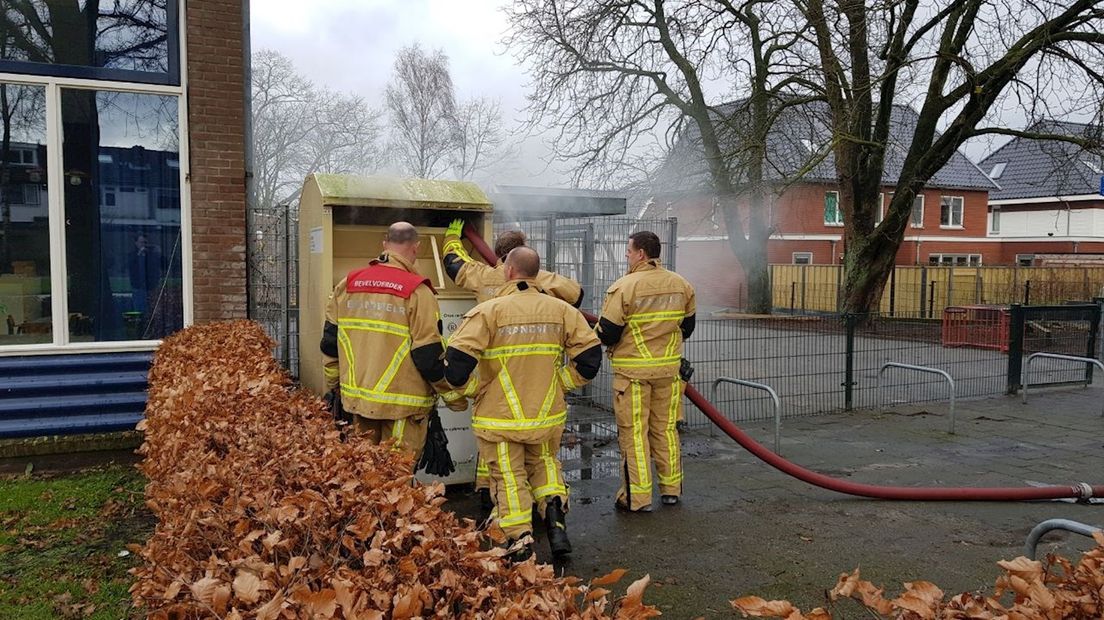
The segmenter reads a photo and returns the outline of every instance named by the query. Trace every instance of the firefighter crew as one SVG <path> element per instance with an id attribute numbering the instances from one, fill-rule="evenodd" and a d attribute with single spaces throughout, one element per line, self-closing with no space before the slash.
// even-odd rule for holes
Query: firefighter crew
<path id="1" fill-rule="evenodd" d="M 499 262 L 493 267 L 481 261 L 473 260 L 462 244 L 461 237 L 464 224 L 464 219 L 454 219 L 447 230 L 442 252 L 445 270 L 457 285 L 475 294 L 478 304 L 494 297 L 497 292 L 506 282 L 503 259 L 515 248 L 526 245 L 526 237 L 523 231 L 517 230 L 505 231 L 498 236 L 494 250 Z M 536 276 L 537 285 L 542 291 L 577 307 L 581 305 L 584 293 L 580 285 L 572 279 L 541 269 Z M 485 510 L 489 510 L 494 506 L 490 495 L 490 482 L 487 464 L 480 458 L 477 463 L 475 489 Z"/>
<path id="2" fill-rule="evenodd" d="M 532 508 L 534 501 L 544 522 L 552 555 L 557 558 L 572 552 L 565 521 L 568 494 L 558 453 L 567 415 L 564 393 L 591 381 L 601 365 L 601 344 L 581 313 L 562 300 L 541 293 L 537 283 L 539 255 L 529 247 L 517 247 L 508 254 L 503 264 L 506 281 L 495 298 L 470 310 L 447 344 L 445 377 L 452 386 L 463 386 L 470 381 L 478 381 L 472 421 L 481 456 L 489 466 L 497 523 L 512 543 L 532 533 Z M 514 559 L 524 559 L 533 553 L 529 544 L 514 553 Z"/>
<path id="3" fill-rule="evenodd" d="M 680 375 L 684 340 L 690 337 L 695 325 L 695 296 L 693 288 L 683 277 L 660 266 L 660 240 L 653 232 L 642 231 L 630 235 L 627 245 L 628 274 L 617 280 L 608 290 L 597 328 L 598 336 L 607 347 L 613 373 L 614 407 L 621 457 L 622 485 L 618 492 L 615 506 L 624 511 L 651 511 L 654 486 L 651 470 L 653 460 L 662 504 L 676 505 L 681 497 L 683 474 L 677 422 L 682 419 L 682 396 L 685 383 Z"/>
<path id="4" fill-rule="evenodd" d="M 396 447 L 412 455 L 416 464 L 426 438 L 429 415 L 434 410 L 437 394 L 441 393 L 450 409 L 466 410 L 466 398 L 450 390 L 444 379 L 443 347 L 438 303 L 428 279 L 418 273 L 414 266 L 420 242 L 417 230 L 408 222 L 398 222 L 388 227 L 383 244 L 384 252 L 366 267 L 352 271 L 339 282 L 329 300 L 320 348 L 323 354 L 325 380 L 328 389 L 340 388 L 340 403 L 353 417 L 351 433 L 374 443 L 394 439 Z"/>

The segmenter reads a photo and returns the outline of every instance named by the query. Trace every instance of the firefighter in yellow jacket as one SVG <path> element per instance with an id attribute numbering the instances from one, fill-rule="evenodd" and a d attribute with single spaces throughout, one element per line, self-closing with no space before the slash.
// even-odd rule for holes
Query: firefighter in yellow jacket
<path id="1" fill-rule="evenodd" d="M 417 462 L 426 438 L 429 415 L 434 409 L 438 392 L 442 393 L 449 408 L 463 411 L 466 407 L 465 397 L 449 390 L 444 378 L 443 347 L 438 303 L 428 279 L 417 273 L 414 265 L 420 243 L 417 230 L 409 223 L 399 222 L 390 226 L 385 236 L 383 253 L 366 267 L 352 271 L 339 282 L 329 300 L 321 344 L 327 389 L 340 388 L 340 403 L 353 416 L 352 433 L 375 443 L 394 438 L 397 447 L 411 454 Z"/>
<path id="2" fill-rule="evenodd" d="M 623 478 L 616 502 L 619 509 L 631 511 L 651 511 L 654 486 L 651 470 L 653 458 L 662 504 L 676 505 L 681 495 L 683 474 L 677 422 L 682 419 L 682 396 L 685 385 L 680 375 L 684 340 L 690 337 L 695 325 L 695 298 L 692 286 L 681 276 L 659 265 L 660 241 L 653 232 L 643 231 L 629 236 L 626 253 L 630 272 L 615 282 L 608 290 L 597 328 L 599 338 L 607 346 L 613 372 L 614 408 L 618 429 Z"/>
<path id="3" fill-rule="evenodd" d="M 568 495 L 557 453 L 567 416 L 564 393 L 592 380 L 601 365 L 601 344 L 581 313 L 569 304 L 540 292 L 536 279 L 540 258 L 532 248 L 518 247 L 506 256 L 504 271 L 507 280 L 494 299 L 479 305 L 465 315 L 463 322 L 450 338 L 446 355 L 446 377 L 451 386 L 464 386 L 469 380 L 478 382 L 472 422 L 481 457 L 488 463 L 498 524 L 510 540 L 517 541 L 532 532 L 532 506 L 535 500 L 545 525 L 552 554 L 559 557 L 571 552 L 565 521 Z M 520 559 L 532 554 L 529 546 L 514 557 Z"/>
<path id="4" fill-rule="evenodd" d="M 463 219 L 455 219 L 446 231 L 442 260 L 446 271 L 458 286 L 475 294 L 478 304 L 494 297 L 498 290 L 506 283 L 504 259 L 514 248 L 525 246 L 526 240 L 524 232 L 517 230 L 505 231 L 498 236 L 493 250 L 500 261 L 493 267 L 481 261 L 473 260 L 464 247 L 461 238 L 464 223 Z M 577 307 L 581 305 L 584 293 L 580 285 L 572 279 L 541 269 L 535 279 L 539 288 L 544 292 Z M 493 507 L 489 491 L 490 487 L 489 471 L 485 462 L 479 458 L 475 486 L 485 510 L 489 510 Z"/>

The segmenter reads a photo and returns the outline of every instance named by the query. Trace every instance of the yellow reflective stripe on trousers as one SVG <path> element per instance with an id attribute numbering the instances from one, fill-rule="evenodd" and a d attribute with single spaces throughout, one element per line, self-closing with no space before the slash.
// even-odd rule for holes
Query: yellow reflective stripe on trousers
<path id="1" fill-rule="evenodd" d="M 472 429 L 491 430 L 513 430 L 517 431 L 534 430 L 549 428 L 565 423 L 567 415 L 565 411 L 540 419 L 525 419 L 519 420 L 483 417 L 472 417 Z"/>
<path id="2" fill-rule="evenodd" d="M 671 365 L 679 365 L 682 356 L 674 355 L 672 356 L 666 356 L 658 358 L 611 358 L 611 365 L 614 367 L 636 368 L 647 367 L 661 367 Z"/>
<path id="3" fill-rule="evenodd" d="M 631 323 L 666 321 L 680 320 L 686 317 L 685 311 L 655 311 L 657 312 L 638 313 L 627 316 L 626 320 Z"/>
<path id="4" fill-rule="evenodd" d="M 507 498 L 507 510 L 505 515 L 500 515 L 499 520 L 500 527 L 511 527 L 526 524 L 531 521 L 531 509 L 528 505 L 523 512 L 521 508 L 517 480 L 512 469 L 508 444 L 500 441 L 497 445 L 497 456 L 499 468 L 502 474 Z"/>
<path id="5" fill-rule="evenodd" d="M 560 345 L 537 344 L 531 345 L 516 345 L 490 348 L 485 350 L 481 356 L 485 359 L 499 359 L 513 357 L 537 355 L 562 355 L 563 349 Z"/>
<path id="6" fill-rule="evenodd" d="M 632 419 L 632 427 L 634 450 L 638 479 L 638 485 L 632 485 L 631 492 L 651 492 L 650 463 L 644 448 L 644 435 L 646 431 L 643 426 L 642 416 L 643 408 L 640 382 L 630 381 L 631 391 Z"/>
<path id="7" fill-rule="evenodd" d="M 682 388 L 681 381 L 676 378 L 672 383 L 672 392 L 665 431 L 665 437 L 667 442 L 668 462 L 672 471 L 669 476 L 658 476 L 660 484 L 671 486 L 681 483 L 683 478 L 679 440 L 677 430 L 678 411 L 682 395 Z"/>
<path id="8" fill-rule="evenodd" d="M 489 467 L 486 461 L 480 456 L 477 461 L 477 465 L 476 469 L 477 475 L 482 477 L 489 476 L 490 472 Z"/>
<path id="9" fill-rule="evenodd" d="M 402 449 L 402 444 L 406 426 L 406 419 L 402 418 L 394 421 L 392 428 L 391 438 L 396 440 L 392 448 L 394 450 L 398 450 Z"/>
<path id="10" fill-rule="evenodd" d="M 555 460 L 552 455 L 550 446 L 548 441 L 541 442 L 541 459 L 544 464 L 546 476 L 548 483 L 532 490 L 535 500 L 540 500 L 553 495 L 562 495 L 566 496 L 567 492 L 566 486 L 559 479 Z"/>
<path id="11" fill-rule="evenodd" d="M 363 388 L 353 385 L 341 383 L 341 394 L 371 402 L 421 408 L 430 407 L 435 403 L 435 396 L 424 396 L 390 393 Z"/>
<path id="12" fill-rule="evenodd" d="M 518 396 L 506 366 L 503 364 L 498 374 L 498 378 L 503 390 L 505 399 L 514 419 L 517 420 L 524 420 L 525 418 Z"/>

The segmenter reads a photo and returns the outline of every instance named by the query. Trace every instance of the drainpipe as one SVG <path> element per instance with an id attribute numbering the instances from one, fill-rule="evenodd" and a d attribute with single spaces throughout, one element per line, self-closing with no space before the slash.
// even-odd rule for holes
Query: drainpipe
<path id="1" fill-rule="evenodd" d="M 246 251 L 245 281 L 246 293 L 246 316 L 248 316 L 252 306 L 249 263 L 251 257 L 249 237 L 253 229 L 252 212 L 256 204 L 254 168 L 251 78 L 250 0 L 242 0 L 242 31 L 244 127 L 243 126 L 244 152 L 243 160 L 246 194 L 246 237 L 243 241 Z"/>

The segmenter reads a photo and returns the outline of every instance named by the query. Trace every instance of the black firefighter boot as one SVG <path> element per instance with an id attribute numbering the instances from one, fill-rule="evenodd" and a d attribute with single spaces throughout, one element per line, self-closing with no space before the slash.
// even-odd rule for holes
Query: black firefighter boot
<path id="1" fill-rule="evenodd" d="M 547 536 L 552 554 L 557 558 L 571 553 L 572 549 L 566 530 L 565 514 L 561 498 L 555 497 L 547 501 L 545 519 Z"/>

